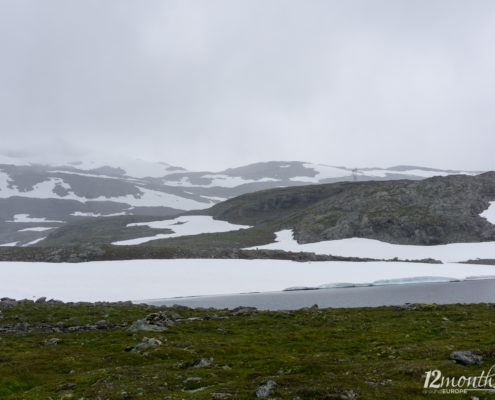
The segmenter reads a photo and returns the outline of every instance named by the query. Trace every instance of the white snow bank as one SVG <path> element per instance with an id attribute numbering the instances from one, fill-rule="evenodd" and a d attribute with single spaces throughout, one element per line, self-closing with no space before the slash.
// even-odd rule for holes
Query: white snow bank
<path id="1" fill-rule="evenodd" d="M 28 227 L 30 228 L 25 228 L 17 231 L 20 232 L 32 231 L 39 232 L 45 231 L 57 228 L 55 227 Z"/>
<path id="2" fill-rule="evenodd" d="M 495 258 L 495 242 L 465 243 L 456 243 L 444 245 L 427 246 L 409 245 L 402 245 L 392 244 L 371 239 L 358 238 L 324 241 L 314 243 L 300 244 L 293 238 L 292 230 L 284 230 L 276 233 L 276 242 L 267 245 L 254 247 L 260 249 L 272 249 L 298 252 L 302 251 L 307 252 L 313 252 L 317 254 L 328 254 L 336 256 L 369 258 L 382 259 L 392 259 L 396 257 L 405 260 L 415 260 L 429 258 L 440 260 L 444 262 L 457 262 L 480 258 L 485 259 Z"/>
<path id="3" fill-rule="evenodd" d="M 152 240 L 182 236 L 202 234 L 203 233 L 214 233 L 232 231 L 249 228 L 251 226 L 237 225 L 225 221 L 215 220 L 209 216 L 184 216 L 173 219 L 138 223 L 132 223 L 127 225 L 128 227 L 137 226 L 147 226 L 156 229 L 170 229 L 174 231 L 174 233 L 166 234 L 159 234 L 152 236 L 120 241 L 111 243 L 115 245 L 138 245 Z"/>
<path id="4" fill-rule="evenodd" d="M 304 263 L 281 260 L 240 260 L 179 259 L 175 260 L 137 260 L 92 262 L 76 264 L 70 263 L 50 263 L 0 262 L 0 295 L 16 298 L 34 298 L 45 296 L 60 299 L 66 301 L 131 300 L 185 296 L 223 294 L 263 291 L 277 291 L 292 286 L 305 286 L 314 287 L 322 284 L 345 282 L 364 283 L 387 279 L 400 279 L 418 276 L 446 276 L 461 280 L 468 276 L 494 275 L 495 267 L 491 266 L 450 264 L 428 264 L 381 262 L 360 263 L 356 262 L 324 262 Z"/>
<path id="5" fill-rule="evenodd" d="M 10 247 L 17 246 L 18 242 L 12 242 L 8 243 L 0 244 L 0 247 Z"/>
<path id="6" fill-rule="evenodd" d="M 38 223 L 42 222 L 55 223 L 63 223 L 63 221 L 52 220 L 48 220 L 44 217 L 40 218 L 29 217 L 31 216 L 28 214 L 17 214 L 13 216 L 13 220 L 7 221 L 5 222 L 24 223 Z"/>
<path id="7" fill-rule="evenodd" d="M 480 216 L 487 219 L 491 224 L 495 224 L 495 201 L 491 201 L 493 202 L 490 202 L 490 206 L 484 211 L 480 214 Z"/>
<path id="8" fill-rule="evenodd" d="M 117 213 L 109 214 L 103 214 L 91 212 L 80 212 L 78 211 L 70 214 L 71 216 L 86 217 L 105 217 L 118 216 L 127 215 L 126 211 Z"/>
<path id="9" fill-rule="evenodd" d="M 307 290 L 312 290 L 336 288 L 348 288 L 352 287 L 375 286 L 410 284 L 427 283 L 460 281 L 456 278 L 436 276 L 419 276 L 417 277 L 390 279 L 383 279 L 368 283 L 356 283 L 344 282 L 323 284 L 316 287 L 311 287 L 299 286 L 286 288 L 284 291 Z M 495 277 L 484 276 L 482 277 L 466 277 L 465 280 L 472 279 L 470 280 L 479 279 L 494 279 Z"/>
<path id="10" fill-rule="evenodd" d="M 22 245 L 22 247 L 25 247 L 37 244 L 38 243 L 45 239 L 47 237 L 43 237 L 36 239 L 32 241 Z"/>
<path id="11" fill-rule="evenodd" d="M 200 177 L 205 178 L 211 180 L 209 184 L 193 184 L 187 176 L 182 177 L 180 180 L 168 180 L 167 177 L 163 178 L 163 182 L 167 185 L 171 186 L 192 187 L 202 187 L 209 188 L 216 187 L 233 188 L 242 185 L 252 183 L 271 182 L 275 182 L 279 180 L 277 179 L 265 177 L 257 180 L 249 179 L 245 179 L 241 177 L 237 176 L 232 176 L 221 174 L 206 174 Z"/>

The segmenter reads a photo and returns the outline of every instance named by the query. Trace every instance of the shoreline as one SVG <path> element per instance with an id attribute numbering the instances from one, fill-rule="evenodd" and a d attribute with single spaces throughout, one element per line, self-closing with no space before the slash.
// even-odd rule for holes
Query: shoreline
<path id="1" fill-rule="evenodd" d="M 133 300 L 133 304 L 144 304 L 156 306 L 185 306 L 193 308 L 233 308 L 241 306 L 248 307 L 255 307 L 262 310 L 295 310 L 316 305 L 320 308 L 351 308 L 393 306 L 400 306 L 406 304 L 431 303 L 438 304 L 466 304 L 495 303 L 495 278 L 471 279 L 442 282 L 429 282 L 372 286 L 363 286 L 324 288 L 309 290 L 305 289 L 286 291 L 254 292 L 248 293 L 176 297 L 172 298 Z"/>

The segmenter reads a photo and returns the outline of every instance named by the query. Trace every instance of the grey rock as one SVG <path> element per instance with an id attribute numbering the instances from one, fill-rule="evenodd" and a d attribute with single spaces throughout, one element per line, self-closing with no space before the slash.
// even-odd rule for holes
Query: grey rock
<path id="1" fill-rule="evenodd" d="M 216 391 L 211 393 L 210 396 L 215 399 L 221 399 L 228 398 L 232 397 L 232 393 L 230 389 L 220 389 Z"/>
<path id="2" fill-rule="evenodd" d="M 248 315 L 253 314 L 257 312 L 257 308 L 255 307 L 247 307 L 241 306 L 236 308 L 230 311 L 231 314 L 236 316 L 239 315 Z"/>
<path id="3" fill-rule="evenodd" d="M 174 318 L 178 317 L 180 318 L 179 314 L 178 314 L 165 311 L 161 312 L 155 313 L 150 314 L 143 319 L 136 321 L 127 329 L 131 332 L 146 331 L 157 332 L 161 332 L 165 331 L 170 327 L 175 326 Z"/>
<path id="4" fill-rule="evenodd" d="M 138 352 L 154 347 L 162 345 L 161 341 L 155 338 L 151 338 L 143 337 L 142 342 L 134 346 L 125 349 L 125 351 L 132 352 Z"/>
<path id="5" fill-rule="evenodd" d="M 212 358 L 203 358 L 197 362 L 193 364 L 192 368 L 204 368 L 209 366 L 212 364 L 214 359 Z"/>
<path id="6" fill-rule="evenodd" d="M 474 354 L 473 352 L 469 351 L 455 351 L 450 354 L 450 358 L 458 363 L 465 365 L 482 364 L 483 360 L 482 356 Z"/>
<path id="7" fill-rule="evenodd" d="M 353 390 L 347 390 L 342 393 L 341 392 L 340 398 L 344 400 L 351 399 L 356 399 L 358 396 L 358 392 L 357 392 Z"/>
<path id="8" fill-rule="evenodd" d="M 35 302 L 35 303 L 42 304 L 46 302 L 46 297 L 42 297 L 38 298 Z"/>
<path id="9" fill-rule="evenodd" d="M 254 392 L 257 398 L 268 398 L 271 393 L 273 389 L 276 385 L 276 381 L 270 380 L 266 382 L 266 384 L 259 386 Z"/>
<path id="10" fill-rule="evenodd" d="M 56 390 L 57 392 L 60 391 L 69 390 L 75 388 L 76 385 L 72 383 L 65 383 L 67 384 L 60 385 Z"/>
<path id="11" fill-rule="evenodd" d="M 63 340 L 59 338 L 51 338 L 46 340 L 42 343 L 45 345 L 57 345 L 64 342 L 63 341 Z"/>

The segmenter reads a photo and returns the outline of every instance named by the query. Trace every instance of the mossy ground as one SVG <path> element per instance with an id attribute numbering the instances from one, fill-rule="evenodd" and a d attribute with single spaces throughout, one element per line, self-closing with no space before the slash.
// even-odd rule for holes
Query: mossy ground
<path id="1" fill-rule="evenodd" d="M 430 306 L 417 311 L 398 311 L 393 307 L 342 309 L 314 309 L 284 312 L 259 312 L 252 315 L 232 316 L 227 311 L 199 310 L 175 310 L 186 317 L 216 313 L 227 318 L 181 322 L 164 333 L 130 333 L 124 328 L 67 333 L 39 332 L 0 335 L 0 399 L 134 399 L 212 399 L 212 393 L 222 391 L 229 394 L 231 399 L 254 399 L 253 390 L 270 379 L 277 382 L 271 397 L 282 399 L 323 399 L 344 398 L 346 391 L 354 391 L 361 399 L 379 399 L 452 398 L 448 395 L 422 393 L 425 371 L 439 368 L 445 376 L 475 376 L 495 363 L 495 308 L 486 304 Z M 2 308 L 0 326 L 15 323 L 55 323 L 61 321 L 74 326 L 104 320 L 115 323 L 132 322 L 158 309 L 145 306 L 111 306 L 27 304 Z M 485 363 L 478 366 L 463 366 L 450 361 L 449 356 L 453 350 L 470 350 L 484 356 Z M 143 353 L 124 352 L 125 347 L 137 344 L 144 336 L 160 338 L 164 344 Z M 191 368 L 200 358 L 213 358 L 213 365 L 203 368 Z M 55 337 L 64 341 L 57 345 L 43 345 L 44 340 Z M 489 394 L 477 392 L 479 398 L 492 398 Z M 471 395 L 461 394 L 453 397 L 461 399 Z"/>

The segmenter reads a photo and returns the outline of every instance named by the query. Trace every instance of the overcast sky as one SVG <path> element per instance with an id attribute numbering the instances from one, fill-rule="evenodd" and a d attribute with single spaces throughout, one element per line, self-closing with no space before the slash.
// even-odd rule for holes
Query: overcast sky
<path id="1" fill-rule="evenodd" d="M 338 0 L 220 0 L 180 1 L 154 0 L 0 0 L 0 152 L 12 154 L 43 154 L 48 158 L 62 152 L 75 159 L 108 152 L 171 163 L 193 169 L 215 170 L 263 160 L 299 160 L 354 167 L 406 164 L 463 169 L 495 169 L 495 0 Z"/>

